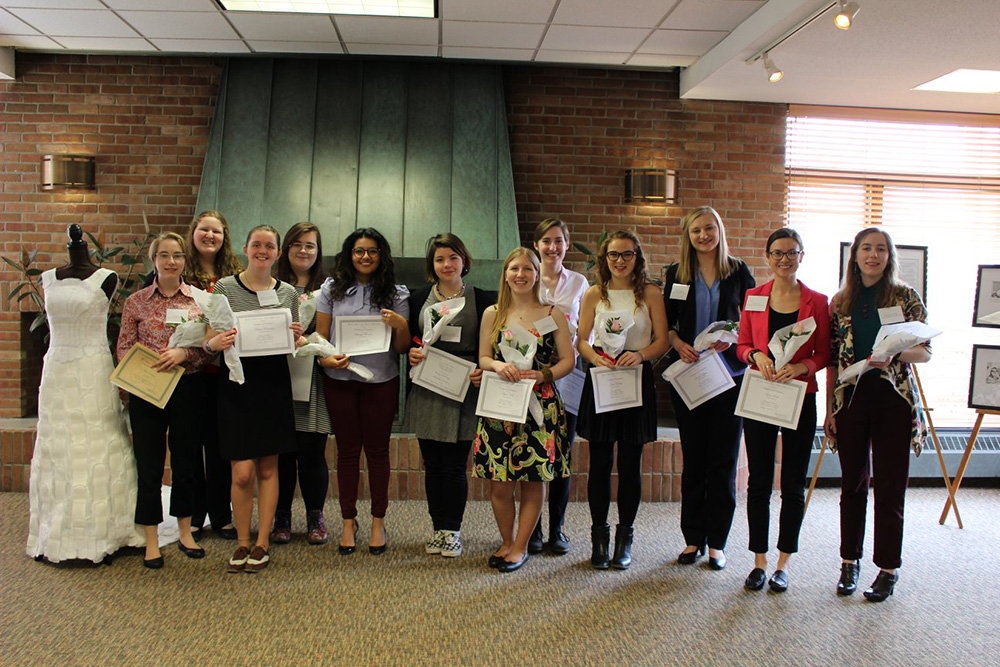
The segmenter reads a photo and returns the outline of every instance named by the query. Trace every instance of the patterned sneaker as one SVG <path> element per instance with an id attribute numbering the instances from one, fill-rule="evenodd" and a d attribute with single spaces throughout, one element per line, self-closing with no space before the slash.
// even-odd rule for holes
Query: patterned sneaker
<path id="1" fill-rule="evenodd" d="M 430 541 L 425 544 L 425 552 L 428 554 L 441 554 L 444 541 L 444 535 L 445 531 L 437 530 Z"/>
<path id="2" fill-rule="evenodd" d="M 233 555 L 228 562 L 227 572 L 232 573 L 239 573 L 245 570 L 250 552 L 249 547 L 238 546 Z"/>
<path id="3" fill-rule="evenodd" d="M 307 512 L 307 532 L 308 530 L 307 540 L 310 545 L 322 545 L 327 543 L 328 539 L 328 535 L 325 526 L 325 520 L 322 510 L 312 510 Z"/>
<path id="4" fill-rule="evenodd" d="M 440 553 L 445 557 L 457 557 L 461 555 L 463 548 L 458 531 L 443 531 L 443 542 Z"/>
<path id="5" fill-rule="evenodd" d="M 277 510 L 274 517 L 274 521 L 272 530 L 270 534 L 270 541 L 276 544 L 288 544 L 291 539 L 291 512 L 284 510 Z"/>
<path id="6" fill-rule="evenodd" d="M 269 563 L 269 554 L 262 546 L 255 545 L 250 553 L 246 563 L 245 571 L 249 573 L 255 573 L 259 572 L 267 567 Z"/>

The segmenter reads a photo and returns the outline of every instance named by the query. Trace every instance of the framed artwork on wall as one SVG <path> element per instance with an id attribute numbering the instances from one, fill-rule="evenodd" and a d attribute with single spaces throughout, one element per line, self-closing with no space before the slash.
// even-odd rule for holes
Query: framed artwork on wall
<path id="1" fill-rule="evenodd" d="M 973 326 L 980 327 L 1000 328 L 1000 265 L 979 265 L 973 317 Z"/>
<path id="2" fill-rule="evenodd" d="M 927 276 L 928 246 L 896 245 L 899 280 L 914 288 L 926 306 L 927 300 L 926 292 Z M 841 242 L 840 285 L 844 280 L 850 259 L 851 242 Z"/>
<path id="3" fill-rule="evenodd" d="M 992 345 L 973 345 L 972 363 L 968 404 L 970 408 L 977 409 L 1000 411 L 1000 346 Z"/>

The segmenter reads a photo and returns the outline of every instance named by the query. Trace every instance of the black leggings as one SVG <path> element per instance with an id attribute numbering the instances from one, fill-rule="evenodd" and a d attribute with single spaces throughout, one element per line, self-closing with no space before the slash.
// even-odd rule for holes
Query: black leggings
<path id="1" fill-rule="evenodd" d="M 617 499 L 618 503 L 619 525 L 629 527 L 634 524 L 642 494 L 641 463 L 644 443 L 623 443 L 619 442 L 617 455 L 618 487 Z M 601 527 L 607 524 L 611 498 L 611 477 L 615 448 L 615 442 L 590 442 L 590 467 L 588 485 L 589 504 L 593 526 Z"/>
<path id="2" fill-rule="evenodd" d="M 425 487 L 429 514 L 435 531 L 441 530 L 460 531 L 468 495 L 468 463 L 471 440 L 465 440 L 452 443 L 420 438 L 419 443 L 425 467 Z"/>
<path id="3" fill-rule="evenodd" d="M 328 494 L 329 472 L 326 457 L 326 446 L 328 435 L 324 433 L 319 433 L 296 431 L 296 451 L 280 454 L 278 462 L 279 491 L 277 509 L 281 511 L 291 511 L 292 502 L 296 485 L 296 468 L 298 476 L 298 482 L 307 511 L 322 510 Z"/>

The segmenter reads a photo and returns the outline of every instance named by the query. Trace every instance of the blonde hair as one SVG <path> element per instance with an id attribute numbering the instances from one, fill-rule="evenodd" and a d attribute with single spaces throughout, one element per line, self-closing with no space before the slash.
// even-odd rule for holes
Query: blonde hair
<path id="1" fill-rule="evenodd" d="M 174 232 L 163 232 L 154 238 L 151 242 L 148 253 L 149 259 L 155 262 L 155 256 L 161 243 L 168 240 L 176 242 L 180 248 L 182 253 L 186 253 L 187 249 L 186 244 L 182 236 Z M 185 257 L 185 266 L 188 260 Z"/>
<path id="2" fill-rule="evenodd" d="M 646 269 L 646 262 L 639 239 L 631 230 L 617 230 L 608 235 L 598 251 L 597 272 L 602 301 L 610 305 L 608 294 L 608 286 L 612 276 L 607 260 L 608 247 L 613 240 L 627 240 L 633 243 L 636 255 L 632 273 L 633 283 L 632 287 L 637 308 L 641 308 L 644 301 L 645 288 L 649 281 Z"/>
<path id="3" fill-rule="evenodd" d="M 708 215 L 714 219 L 719 229 L 719 241 L 716 251 L 716 270 L 720 280 L 726 278 L 738 268 L 738 261 L 729 255 L 725 226 L 718 212 L 710 206 L 701 206 L 690 211 L 681 221 L 682 231 L 680 241 L 680 254 L 676 279 L 679 283 L 689 283 L 693 281 L 698 264 L 697 251 L 691 243 L 689 229 L 692 223 L 700 217 Z"/>
<path id="4" fill-rule="evenodd" d="M 512 302 L 512 296 L 510 288 L 506 280 L 506 272 L 510 264 L 519 257 L 528 257 L 535 271 L 536 277 L 533 289 L 533 297 L 540 306 L 540 266 L 539 259 L 533 251 L 526 247 L 518 247 L 511 251 L 506 257 L 502 267 L 500 284 L 496 309 L 496 314 L 491 332 L 491 340 L 495 342 L 504 324 Z"/>

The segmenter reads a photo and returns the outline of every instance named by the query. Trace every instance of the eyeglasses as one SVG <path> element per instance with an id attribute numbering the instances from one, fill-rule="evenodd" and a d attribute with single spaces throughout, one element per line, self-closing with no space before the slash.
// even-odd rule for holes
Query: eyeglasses
<path id="1" fill-rule="evenodd" d="M 609 251 L 606 253 L 606 257 L 613 262 L 617 262 L 620 258 L 627 262 L 632 260 L 638 254 L 634 251 L 627 251 L 621 252 L 613 251 Z"/>
<path id="2" fill-rule="evenodd" d="M 303 252 L 308 254 L 312 254 L 317 252 L 317 245 L 312 243 L 304 243 L 296 242 L 289 245 L 289 249 L 295 252 Z"/>
<path id="3" fill-rule="evenodd" d="M 184 261 L 185 257 L 184 253 L 175 253 L 157 252 L 155 254 L 155 258 L 162 261 L 171 260 L 175 262 L 179 262 Z"/>
<path id="4" fill-rule="evenodd" d="M 787 251 L 773 250 L 768 253 L 770 258 L 776 261 L 780 261 L 783 257 L 787 257 L 788 259 L 797 260 L 802 253 L 802 250 L 793 250 Z"/>
<path id="5" fill-rule="evenodd" d="M 357 247 L 352 250 L 353 256 L 360 259 L 366 255 L 372 258 L 377 258 L 380 253 L 380 249 L 376 247 L 370 248 L 363 248 Z"/>

